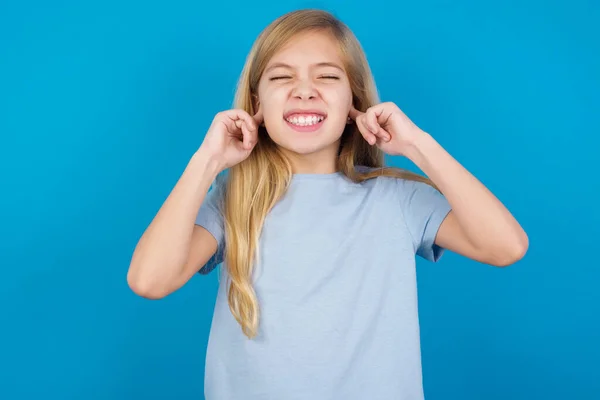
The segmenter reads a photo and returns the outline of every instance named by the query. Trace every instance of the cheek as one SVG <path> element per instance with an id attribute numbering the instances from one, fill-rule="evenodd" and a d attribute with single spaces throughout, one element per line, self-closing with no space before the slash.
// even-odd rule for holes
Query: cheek
<path id="1" fill-rule="evenodd" d="M 345 108 L 349 111 L 353 104 L 353 95 L 352 90 L 348 87 L 347 87 L 343 94 L 341 102 L 343 103 Z"/>
<path id="2" fill-rule="evenodd" d="M 331 106 L 335 106 L 336 109 L 343 110 L 344 112 L 348 112 L 352 104 L 352 100 L 353 96 L 351 90 L 345 87 L 343 88 L 338 88 L 334 90 L 328 92 L 325 99 L 327 103 Z"/>
<path id="3" fill-rule="evenodd" d="M 265 123 L 267 123 L 281 119 L 282 114 L 285 103 L 282 99 L 282 96 L 276 91 L 267 91 L 260 96 L 261 104 L 262 109 Z"/>
<path id="4" fill-rule="evenodd" d="M 270 108 L 267 104 L 263 112 L 263 116 L 264 122 L 266 127 L 270 127 L 274 128 L 280 124 L 283 120 L 282 116 L 282 112 L 276 105 L 270 106 Z"/>

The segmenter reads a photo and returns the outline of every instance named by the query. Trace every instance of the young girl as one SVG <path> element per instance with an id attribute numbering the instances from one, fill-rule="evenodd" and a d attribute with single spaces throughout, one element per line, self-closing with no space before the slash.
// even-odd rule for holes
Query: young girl
<path id="1" fill-rule="evenodd" d="M 284 15 L 267 27 L 257 39 L 243 69 L 233 109 L 217 114 L 200 148 L 195 152 L 179 181 L 135 248 L 128 276 L 129 286 L 139 295 L 156 300 L 182 287 L 195 273 L 209 274 L 217 264 L 223 263 L 206 359 L 205 394 L 207 399 L 304 399 L 423 399 L 416 283 L 415 254 L 436 262 L 446 249 L 493 266 L 508 266 L 523 257 L 528 246 L 527 236 L 506 208 L 427 133 L 416 127 L 394 103 L 379 103 L 375 85 L 361 45 L 345 25 L 327 12 L 305 9 Z M 408 157 L 429 178 L 392 168 L 383 168 L 383 153 Z"/>

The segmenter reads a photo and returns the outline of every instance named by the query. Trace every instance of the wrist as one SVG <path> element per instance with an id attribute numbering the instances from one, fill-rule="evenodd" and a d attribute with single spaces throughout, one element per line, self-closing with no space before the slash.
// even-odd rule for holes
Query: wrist
<path id="1" fill-rule="evenodd" d="M 222 165 L 217 158 L 200 148 L 193 155 L 189 163 L 189 167 L 194 170 L 203 172 L 201 173 L 208 177 L 213 181 L 217 176 L 220 173 L 225 169 Z"/>
<path id="2" fill-rule="evenodd" d="M 419 131 L 414 134 L 412 139 L 406 147 L 403 155 L 409 159 L 418 166 L 421 167 L 426 160 L 428 155 L 434 147 L 436 143 L 432 136 L 426 132 L 422 131 Z"/>

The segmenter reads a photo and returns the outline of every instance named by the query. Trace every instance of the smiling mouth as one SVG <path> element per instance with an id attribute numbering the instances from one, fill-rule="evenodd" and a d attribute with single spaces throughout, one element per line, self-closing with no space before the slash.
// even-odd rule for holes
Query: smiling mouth
<path id="1" fill-rule="evenodd" d="M 291 128 L 297 131 L 304 132 L 309 132 L 318 130 L 322 125 L 327 116 L 323 112 L 314 110 L 296 110 L 288 112 L 284 115 L 284 119 Z"/>
<path id="2" fill-rule="evenodd" d="M 315 125 L 323 121 L 325 117 L 321 115 L 295 115 L 285 118 L 286 121 L 291 124 L 297 126 L 308 126 Z"/>

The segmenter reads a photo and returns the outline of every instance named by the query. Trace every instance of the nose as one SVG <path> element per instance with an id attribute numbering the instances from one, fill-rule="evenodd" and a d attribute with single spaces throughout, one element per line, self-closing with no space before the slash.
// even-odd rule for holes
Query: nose
<path id="1" fill-rule="evenodd" d="M 312 82 L 308 79 L 298 79 L 296 84 L 293 89 L 292 95 L 296 98 L 303 100 L 313 99 L 317 97 L 317 92 Z"/>

